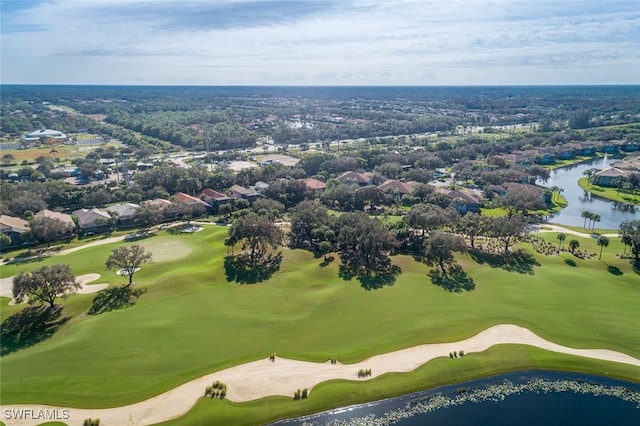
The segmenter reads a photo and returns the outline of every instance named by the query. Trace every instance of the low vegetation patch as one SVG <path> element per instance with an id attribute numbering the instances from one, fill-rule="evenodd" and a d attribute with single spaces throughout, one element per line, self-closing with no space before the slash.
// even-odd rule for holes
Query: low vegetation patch
<path id="1" fill-rule="evenodd" d="M 219 381 L 215 381 L 211 386 L 207 386 L 205 390 L 205 397 L 214 398 L 224 399 L 226 395 L 227 388 L 225 384 Z"/>

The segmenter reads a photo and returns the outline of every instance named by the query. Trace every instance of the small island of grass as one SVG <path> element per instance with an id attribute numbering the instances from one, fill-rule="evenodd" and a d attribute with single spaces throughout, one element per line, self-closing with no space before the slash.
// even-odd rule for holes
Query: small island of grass
<path id="1" fill-rule="evenodd" d="M 640 205 L 637 192 L 629 191 L 624 189 L 620 189 L 612 187 L 605 187 L 589 182 L 587 177 L 579 179 L 578 184 L 582 189 L 591 193 L 595 196 L 609 200 L 614 201 L 635 205 Z"/>

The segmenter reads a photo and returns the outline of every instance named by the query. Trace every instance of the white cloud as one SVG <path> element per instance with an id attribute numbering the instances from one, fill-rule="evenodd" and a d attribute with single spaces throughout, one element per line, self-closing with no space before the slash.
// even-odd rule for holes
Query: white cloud
<path id="1" fill-rule="evenodd" d="M 348 84 L 417 84 L 558 84 L 639 83 L 635 70 L 640 69 L 640 11 L 628 2 L 607 2 L 606 10 L 599 1 L 456 1 L 387 1 L 383 0 L 298 2 L 229 0 L 225 2 L 149 0 L 50 0 L 25 9 L 3 13 L 2 40 L 2 83 L 141 84 Z"/>

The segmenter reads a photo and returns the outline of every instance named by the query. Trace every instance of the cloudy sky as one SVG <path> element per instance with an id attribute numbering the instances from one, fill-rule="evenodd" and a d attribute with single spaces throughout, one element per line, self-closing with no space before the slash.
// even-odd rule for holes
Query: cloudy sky
<path id="1" fill-rule="evenodd" d="M 481 85 L 520 84 L 640 84 L 640 0 L 199 0 L 0 0 L 1 9 L 1 83 L 229 85 Z"/>

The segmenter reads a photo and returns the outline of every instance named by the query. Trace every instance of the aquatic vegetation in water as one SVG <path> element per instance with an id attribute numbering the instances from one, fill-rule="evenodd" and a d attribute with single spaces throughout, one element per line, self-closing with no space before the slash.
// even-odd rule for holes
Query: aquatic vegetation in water
<path id="1" fill-rule="evenodd" d="M 500 402 L 512 395 L 526 393 L 546 393 L 571 392 L 596 396 L 608 396 L 635 403 L 640 410 L 640 393 L 621 386 L 609 386 L 573 380 L 550 380 L 539 378 L 534 378 L 525 383 L 515 384 L 507 380 L 500 383 L 472 389 L 465 388 L 465 392 L 458 392 L 449 396 L 438 394 L 408 401 L 402 408 L 392 410 L 379 417 L 374 414 L 356 418 L 346 419 L 329 419 L 323 424 L 327 426 L 382 426 L 391 425 L 406 419 L 438 410 L 468 403 L 478 403 L 488 401 Z M 301 424 L 305 426 L 313 426 L 322 424 L 310 418 Z"/>

